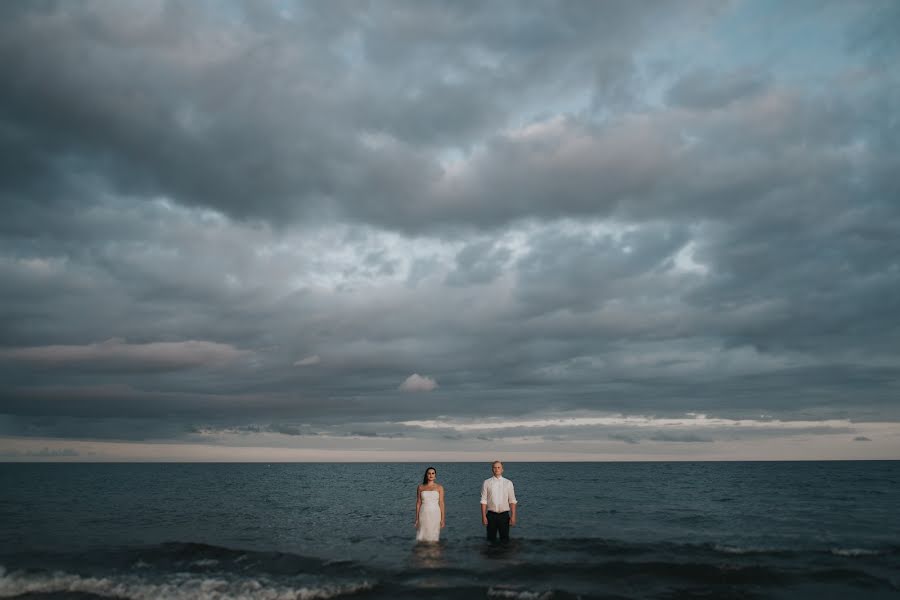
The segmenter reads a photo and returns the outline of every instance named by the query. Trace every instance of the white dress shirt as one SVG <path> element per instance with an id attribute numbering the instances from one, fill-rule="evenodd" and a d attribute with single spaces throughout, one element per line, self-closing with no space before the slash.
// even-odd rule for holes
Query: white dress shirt
<path id="1" fill-rule="evenodd" d="M 501 476 L 502 477 L 491 477 L 484 481 L 481 492 L 481 504 L 485 504 L 488 511 L 495 512 L 505 512 L 510 510 L 510 504 L 517 504 L 513 483 L 509 480 Z"/>

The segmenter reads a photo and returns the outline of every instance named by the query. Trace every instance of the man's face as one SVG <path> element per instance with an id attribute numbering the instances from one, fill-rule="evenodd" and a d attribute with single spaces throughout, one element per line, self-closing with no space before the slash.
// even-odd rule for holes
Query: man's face
<path id="1" fill-rule="evenodd" d="M 494 463 L 492 466 L 493 475 L 496 477 L 500 477 L 502 475 L 503 471 L 503 465 L 500 463 Z"/>

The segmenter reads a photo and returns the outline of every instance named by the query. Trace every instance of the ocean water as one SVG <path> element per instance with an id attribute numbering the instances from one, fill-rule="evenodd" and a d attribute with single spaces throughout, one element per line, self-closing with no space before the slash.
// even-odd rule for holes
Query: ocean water
<path id="1" fill-rule="evenodd" d="M 480 522 L 479 489 L 491 472 L 488 464 L 458 463 L 434 464 L 446 492 L 447 524 L 439 544 L 414 544 L 415 490 L 426 464 L 0 464 L 0 597 L 73 599 L 228 598 L 291 599 L 322 598 L 504 598 L 524 600 L 566 598 L 900 598 L 900 461 L 860 462 L 599 463 L 507 463 L 505 475 L 516 483 L 520 521 L 508 545 L 488 545 Z"/>

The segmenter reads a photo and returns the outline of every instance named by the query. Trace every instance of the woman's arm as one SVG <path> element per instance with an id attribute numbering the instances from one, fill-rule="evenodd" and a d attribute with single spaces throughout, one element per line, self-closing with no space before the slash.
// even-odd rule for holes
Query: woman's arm
<path id="1" fill-rule="evenodd" d="M 438 490 L 439 492 L 439 503 L 441 514 L 440 528 L 445 528 L 445 512 L 444 493 L 444 489 L 441 485 Z"/>
<path id="2" fill-rule="evenodd" d="M 416 502 L 415 523 L 415 527 L 418 528 L 419 514 L 421 503 L 420 484 L 416 489 Z"/>

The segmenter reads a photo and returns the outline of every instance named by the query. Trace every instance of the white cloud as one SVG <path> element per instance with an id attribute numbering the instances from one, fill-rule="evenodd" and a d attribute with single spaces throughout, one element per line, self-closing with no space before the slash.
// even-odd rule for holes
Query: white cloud
<path id="1" fill-rule="evenodd" d="M 684 430 L 745 430 L 805 431 L 813 428 L 840 430 L 858 427 L 861 423 L 845 419 L 815 420 L 747 419 L 733 419 L 709 417 L 704 414 L 688 413 L 682 418 L 667 418 L 639 415 L 619 415 L 564 417 L 552 417 L 533 419 L 486 419 L 470 420 L 458 419 L 412 420 L 398 422 L 399 425 L 429 429 L 450 429 L 462 432 L 474 432 L 513 429 L 565 428 L 578 427 L 612 427 L 636 430 L 655 429 Z"/>
<path id="2" fill-rule="evenodd" d="M 406 392 L 428 392 L 437 388 L 438 386 L 437 382 L 432 378 L 414 373 L 407 378 L 400 386 L 399 389 Z"/>
<path id="3" fill-rule="evenodd" d="M 311 355 L 296 361 L 293 366 L 310 366 L 318 364 L 321 362 L 320 356 L 316 354 L 317 355 Z"/>
<path id="4" fill-rule="evenodd" d="M 245 429 L 219 430 L 214 438 L 210 435 L 197 436 L 188 440 L 154 439 L 138 441 L 114 441 L 98 439 L 20 437 L 0 435 L 0 462 L 51 461 L 174 461 L 253 462 L 357 461 L 418 462 L 423 460 L 488 462 L 495 458 L 499 447 L 510 462 L 602 460 L 805 460 L 890 459 L 897 456 L 900 440 L 897 422 L 853 422 L 853 428 L 872 441 L 861 443 L 842 432 L 815 435 L 802 430 L 784 431 L 760 443 L 760 438 L 722 439 L 699 432 L 652 430 L 642 435 L 638 428 L 579 439 L 549 439 L 526 432 L 514 437 L 440 437 L 333 435 L 281 435 L 262 426 L 256 432 L 251 426 Z"/>
<path id="5" fill-rule="evenodd" d="M 53 345 L 10 349 L 0 352 L 1 358 L 51 365 L 61 365 L 79 363 L 118 365 L 159 368 L 184 368 L 206 366 L 218 366 L 230 363 L 247 354 L 230 345 L 206 341 L 190 340 L 179 342 L 157 342 L 138 344 L 129 343 L 124 339 L 112 338 L 101 342 L 84 345 Z"/>

